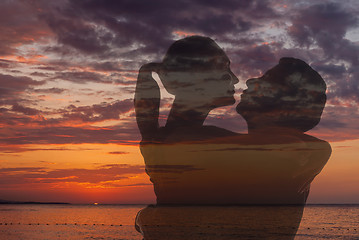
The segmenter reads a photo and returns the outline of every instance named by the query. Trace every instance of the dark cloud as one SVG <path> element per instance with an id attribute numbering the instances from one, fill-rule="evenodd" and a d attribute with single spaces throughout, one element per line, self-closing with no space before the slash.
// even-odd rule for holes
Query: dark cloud
<path id="1" fill-rule="evenodd" d="M 348 68 L 347 74 L 342 78 L 337 79 L 334 83 L 333 85 L 334 85 L 333 89 L 330 94 L 333 97 L 337 97 L 343 100 L 350 101 L 354 101 L 359 104 L 359 86 L 358 82 L 359 76 L 359 67 L 357 66 L 353 66 Z"/>
<path id="2" fill-rule="evenodd" d="M 328 75 L 336 77 L 340 77 L 342 78 L 344 74 L 347 70 L 345 66 L 343 64 L 341 65 L 321 63 L 315 63 L 311 65 L 316 69 L 316 70 L 324 75 Z"/>
<path id="3" fill-rule="evenodd" d="M 274 66 L 278 62 L 278 58 L 275 53 L 276 51 L 276 46 L 272 46 L 264 44 L 256 45 L 245 48 L 242 48 L 235 51 L 235 55 L 232 61 L 236 62 L 239 66 L 242 74 L 253 77 L 257 76 L 261 74 L 270 68 Z"/>
<path id="4" fill-rule="evenodd" d="M 80 72 L 68 72 L 65 71 L 61 72 L 57 72 L 53 78 L 51 78 L 56 80 L 59 79 L 67 81 L 70 81 L 78 83 L 83 84 L 90 82 L 107 83 L 112 83 L 112 81 L 107 79 L 108 78 L 104 75 L 98 73 L 92 72 L 84 72 L 86 71 Z"/>
<path id="5" fill-rule="evenodd" d="M 55 94 L 60 94 L 69 90 L 62 88 L 53 87 L 53 88 L 37 89 L 32 90 L 37 93 Z"/>
<path id="6" fill-rule="evenodd" d="M 101 122 L 107 120 L 119 120 L 123 118 L 122 116 L 133 111 L 133 100 L 127 99 L 122 101 L 116 101 L 112 103 L 107 103 L 95 104 L 91 106 L 82 106 L 78 107 L 71 105 L 66 108 L 53 111 L 44 112 L 34 108 L 24 106 L 17 103 L 13 104 L 11 108 L 0 108 L 0 120 L 3 126 L 9 126 L 0 130 L 1 133 L 0 142 L 4 144 L 48 144 L 85 143 L 115 143 L 132 144 L 140 139 L 135 121 L 130 121 L 123 119 L 118 126 L 105 127 L 105 128 L 89 126 L 89 124 Z M 56 114 L 61 116 L 55 118 L 45 118 L 44 114 Z M 70 125 L 80 125 L 80 126 L 69 127 Z"/>
<path id="7" fill-rule="evenodd" d="M 219 2 L 198 0 L 194 1 L 168 1 L 160 0 L 154 1 L 149 4 L 143 2 L 129 1 L 118 1 L 110 0 L 105 2 L 97 0 L 86 0 L 84 1 L 71 1 L 66 5 L 59 8 L 49 10 L 40 14 L 41 19 L 45 20 L 57 36 L 59 43 L 73 48 L 83 53 L 101 56 L 121 56 L 127 59 L 145 57 L 149 54 L 156 58 L 158 53 L 163 54 L 165 50 L 170 44 L 176 31 L 189 32 L 206 35 L 216 38 L 229 33 L 237 33 L 249 31 L 252 26 L 252 20 L 267 18 L 273 18 L 278 16 L 272 8 L 268 1 L 240 1 L 228 0 Z M 138 60 L 143 62 L 143 58 Z"/>
<path id="8" fill-rule="evenodd" d="M 6 146 L 8 145 L 3 145 L 1 146 L 0 147 L 0 152 L 10 154 L 33 151 L 83 151 L 98 150 L 100 149 L 92 148 L 80 148 L 82 147 L 76 148 L 61 147 L 51 148 L 33 148 L 25 147 L 18 145 Z M 44 161 L 38 161 L 41 162 L 48 163 L 50 162 Z"/>
<path id="9" fill-rule="evenodd" d="M 92 143 L 112 143 L 136 145 L 138 144 L 140 137 L 136 125 L 134 123 L 119 127 L 116 126 L 103 128 L 99 127 L 76 127 L 54 126 L 35 127 L 31 126 L 19 128 L 9 128 L 1 131 L 0 143 L 4 145 L 40 144 L 69 144 Z"/>
<path id="10" fill-rule="evenodd" d="M 112 152 L 108 152 L 108 154 L 113 154 L 118 155 L 129 154 L 129 152 L 119 151 L 116 151 Z"/>
<path id="11" fill-rule="evenodd" d="M 13 64 L 13 62 L 11 61 L 6 60 L 2 59 L 0 59 L 0 68 L 5 68 L 3 69 L 10 68 Z"/>
<path id="12" fill-rule="evenodd" d="M 351 99 L 346 101 L 342 99 L 335 97 L 328 97 L 328 103 L 324 110 L 320 124 L 315 128 L 309 132 L 309 134 L 320 137 L 328 141 L 340 141 L 347 140 L 358 139 L 359 133 L 359 125 L 357 124 L 359 120 L 359 110 L 356 103 L 351 100 Z"/>
<path id="13" fill-rule="evenodd" d="M 31 76 L 42 77 L 47 77 L 48 75 L 48 74 L 41 72 L 34 72 L 30 74 Z"/>
<path id="14" fill-rule="evenodd" d="M 0 73 L 0 93 L 1 95 L 8 94 L 18 94 L 31 87 L 40 85 L 44 84 L 44 81 L 38 81 L 34 80 L 29 77 L 25 76 L 19 76 L 5 75 Z"/>
<path id="15" fill-rule="evenodd" d="M 92 64 L 92 68 L 93 66 L 94 70 L 101 71 L 106 71 L 104 72 L 111 71 L 122 71 L 122 67 L 121 69 L 119 62 L 104 61 L 106 62 L 94 63 Z"/>
<path id="16" fill-rule="evenodd" d="M 300 11 L 292 20 L 292 25 L 288 30 L 289 35 L 300 44 L 308 47 L 315 44 L 322 48 L 327 59 L 325 60 L 344 60 L 354 65 L 358 65 L 359 55 L 359 49 L 358 45 L 346 39 L 345 36 L 348 30 L 358 27 L 358 21 L 357 12 L 346 9 L 339 3 L 323 3 L 321 4 L 314 5 Z"/>
<path id="17" fill-rule="evenodd" d="M 82 122 L 97 122 L 107 120 L 116 120 L 120 119 L 120 115 L 128 112 L 133 109 L 133 100 L 128 99 L 121 101 L 116 101 L 112 103 L 108 104 L 108 103 L 97 104 L 90 106 L 85 106 L 77 107 L 73 105 L 68 106 L 62 114 L 63 116 L 63 120 L 78 120 Z"/>
<path id="18" fill-rule="evenodd" d="M 22 44 L 26 44 L 33 43 L 43 37 L 51 35 L 51 33 L 48 28 L 46 24 L 38 19 L 36 13 L 32 7 L 30 3 L 26 3 L 23 1 L 0 1 L 0 33 L 1 31 L 0 40 L 0 56 L 4 56 L 11 55 L 17 53 L 17 47 Z"/>
<path id="19" fill-rule="evenodd" d="M 332 2 L 316 4 L 300 10 L 292 19 L 292 25 L 288 30 L 289 35 L 301 46 L 311 47 L 318 46 L 323 52 L 322 56 L 314 55 L 311 57 L 314 62 L 313 66 L 325 76 L 327 82 L 331 83 L 331 87 L 328 92 L 328 98 L 334 98 L 351 99 L 359 102 L 359 98 L 358 93 L 359 89 L 357 81 L 359 74 L 358 68 L 359 60 L 359 46 L 350 40 L 346 39 L 346 35 L 349 30 L 358 27 L 358 16 L 355 8 L 344 8 L 345 4 Z"/>
<path id="20" fill-rule="evenodd" d="M 18 104 L 14 104 L 11 109 L 11 111 L 16 112 L 23 113 L 21 114 L 28 115 L 36 115 L 40 113 L 40 111 L 34 108 L 26 107 L 23 106 Z"/>
<path id="21" fill-rule="evenodd" d="M 253 19 L 254 20 L 258 21 L 259 20 L 267 21 L 268 20 L 272 20 L 279 17 L 279 14 L 273 9 L 275 9 L 273 6 L 273 2 L 267 1 L 268 0 L 263 0 L 261 1 L 250 1 L 252 5 L 252 7 L 248 9 L 246 16 Z"/>
<path id="22" fill-rule="evenodd" d="M 63 94 L 72 92 L 58 86 L 53 86 L 54 80 L 69 81 L 82 84 L 94 83 L 117 84 L 121 94 L 133 94 L 139 67 L 143 63 L 161 60 L 169 45 L 176 39 L 191 34 L 199 34 L 211 37 L 229 54 L 233 71 L 239 75 L 242 83 L 249 77 L 258 76 L 275 65 L 281 57 L 291 56 L 303 59 L 319 71 L 328 83 L 328 99 L 349 100 L 359 101 L 357 80 L 359 76 L 358 66 L 359 46 L 347 38 L 348 31 L 358 26 L 356 7 L 348 8 L 343 2 L 301 2 L 301 4 L 288 4 L 286 9 L 277 7 L 281 4 L 274 1 L 238 1 L 234 0 L 216 1 L 212 0 L 178 1 L 159 0 L 148 3 L 127 0 L 121 1 L 111 0 L 53 1 L 37 0 L 35 1 L 7 1 L 1 2 L 0 30 L 2 30 L 0 53 L 13 54 L 19 50 L 18 46 L 34 43 L 40 53 L 51 54 L 49 58 L 32 66 L 36 71 L 20 77 L 14 72 L 10 75 L 0 74 L 0 102 L 7 105 L 0 108 L 1 122 L 7 126 L 14 125 L 23 126 L 25 134 L 21 135 L 21 130 L 12 128 L 17 133 L 2 135 L 4 141 L 24 143 L 41 142 L 91 142 L 94 136 L 100 136 L 98 142 L 118 141 L 121 137 L 123 141 L 138 139 L 134 116 L 130 115 L 132 122 L 126 126 L 109 128 L 109 133 L 99 128 L 67 128 L 72 123 L 86 125 L 108 120 L 121 120 L 125 125 L 127 120 L 121 119 L 121 115 L 131 114 L 132 108 L 132 100 L 96 104 L 89 106 L 74 106 L 58 109 L 47 109 L 30 102 L 31 94 Z M 209 116 L 207 121 L 216 125 L 245 132 L 246 125 L 240 120 L 238 125 L 239 116 L 221 113 L 220 116 Z M 4 72 L 17 71 L 24 63 L 1 59 L 0 66 Z M 92 96 L 105 96 L 109 100 L 119 98 L 109 94 L 92 90 L 80 94 Z M 274 37 L 269 36 L 278 30 L 288 30 Z M 60 114 L 57 118 L 43 117 L 48 114 Z M 44 79 L 50 84 L 42 88 L 46 81 L 37 81 L 33 79 Z M 40 135 L 49 133 L 53 137 L 53 141 L 48 137 Z M 27 125 L 34 124 L 36 129 L 27 129 Z"/>
<path id="23" fill-rule="evenodd" d="M 292 21 L 292 25 L 289 29 L 289 35 L 293 37 L 299 44 L 309 46 L 314 43 L 317 43 L 327 51 L 331 51 L 334 50 L 336 44 L 343 39 L 348 29 L 357 26 L 358 20 L 356 14 L 348 12 L 347 10 L 343 9 L 341 4 L 331 2 L 327 3 L 317 4 L 304 9 L 300 11 L 295 16 Z"/>
<path id="24" fill-rule="evenodd" d="M 0 73 L 0 105 L 9 104 L 11 105 L 23 100 L 22 97 L 22 93 L 23 95 L 26 90 L 29 90 L 36 86 L 42 85 L 46 82 L 42 81 L 37 81 L 32 79 L 32 78 L 25 76 L 19 76 L 5 75 Z"/>
<path id="25" fill-rule="evenodd" d="M 8 173 L 12 172 L 10 173 L 23 172 L 44 172 L 45 170 L 45 168 L 37 167 L 25 167 L 21 168 L 22 167 L 18 168 L 1 168 L 0 171 L 2 173 Z"/>
<path id="26" fill-rule="evenodd" d="M 96 26 L 88 24 L 80 19 L 74 21 L 71 19 L 58 19 L 49 17 L 47 21 L 50 27 L 57 35 L 58 41 L 66 45 L 68 45 L 85 53 L 89 53 L 89 54 L 101 52 L 107 52 L 110 48 L 106 44 L 106 40 L 107 42 L 109 37 L 111 40 L 111 35 L 102 35 L 96 30 Z"/>

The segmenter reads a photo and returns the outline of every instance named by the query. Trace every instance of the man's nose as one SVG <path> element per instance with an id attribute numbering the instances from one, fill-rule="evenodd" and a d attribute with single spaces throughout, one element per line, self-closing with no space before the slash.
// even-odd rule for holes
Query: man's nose
<path id="1" fill-rule="evenodd" d="M 247 87 L 251 87 L 249 86 L 252 85 L 256 83 L 258 79 L 256 78 L 250 78 L 252 79 L 248 79 L 246 82 Z"/>

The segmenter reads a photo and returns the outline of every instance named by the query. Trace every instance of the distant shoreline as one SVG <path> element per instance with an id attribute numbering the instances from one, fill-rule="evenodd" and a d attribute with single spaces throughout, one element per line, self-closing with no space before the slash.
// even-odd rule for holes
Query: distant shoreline
<path id="1" fill-rule="evenodd" d="M 72 203 L 58 202 L 41 202 L 25 201 L 24 202 L 18 201 L 12 201 L 0 200 L 0 204 L 70 204 Z"/>
<path id="2" fill-rule="evenodd" d="M 45 204 L 52 205 L 95 205 L 92 203 L 78 203 L 56 202 L 46 202 L 24 201 L 12 201 L 0 200 L 0 205 L 3 204 L 21 204 L 28 205 L 32 204 L 41 205 L 47 205 Z M 295 205 L 162 205 L 160 206 L 167 207 L 178 207 L 182 206 L 183 207 L 187 206 L 194 207 L 260 207 L 289 206 L 297 206 Z M 324 203 L 309 203 L 303 207 L 320 206 L 324 207 L 343 206 L 359 206 L 359 203 L 336 203 L 332 204 Z M 125 203 L 127 204 L 117 203 L 100 203 L 97 205 L 96 203 L 96 206 L 108 206 L 112 205 L 125 206 L 137 205 L 142 206 L 148 206 L 146 205 L 157 206 L 154 204 L 145 204 L 147 203 L 139 204 L 131 204 Z"/>

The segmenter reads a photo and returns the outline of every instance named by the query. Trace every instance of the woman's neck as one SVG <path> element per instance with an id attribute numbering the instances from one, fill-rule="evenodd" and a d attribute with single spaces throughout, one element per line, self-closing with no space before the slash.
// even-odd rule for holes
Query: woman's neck
<path id="1" fill-rule="evenodd" d="M 253 127 L 252 128 L 249 124 L 248 129 L 248 133 L 251 134 L 271 134 L 284 135 L 282 134 L 288 135 L 292 135 L 303 134 L 303 131 L 298 130 L 298 129 L 286 127 L 275 125 L 271 125 L 265 126 L 265 125 Z"/>
<path id="2" fill-rule="evenodd" d="M 201 105 L 197 105 L 193 103 L 187 103 L 184 101 L 180 101 L 176 99 L 175 99 L 171 110 L 167 120 L 166 127 L 172 128 L 173 127 L 199 127 L 203 126 L 203 124 L 211 109 L 209 107 Z"/>

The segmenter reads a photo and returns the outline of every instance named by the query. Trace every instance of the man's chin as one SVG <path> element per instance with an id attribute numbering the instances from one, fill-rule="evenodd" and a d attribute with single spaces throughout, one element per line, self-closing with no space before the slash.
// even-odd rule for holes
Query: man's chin
<path id="1" fill-rule="evenodd" d="M 242 114 L 244 111 L 243 107 L 240 101 L 239 103 L 236 107 L 236 110 L 238 114 L 242 115 Z"/>

